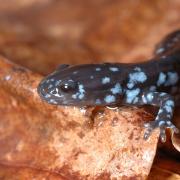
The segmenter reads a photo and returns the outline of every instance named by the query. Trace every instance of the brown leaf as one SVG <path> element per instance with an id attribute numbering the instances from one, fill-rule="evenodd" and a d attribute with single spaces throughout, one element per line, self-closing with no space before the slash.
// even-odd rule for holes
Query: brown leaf
<path id="1" fill-rule="evenodd" d="M 178 150 L 180 153 L 180 134 L 176 134 L 172 133 L 172 138 L 171 136 L 173 146 L 177 149 L 175 150 Z"/>
<path id="2" fill-rule="evenodd" d="M 149 175 L 148 180 L 154 179 L 156 180 L 161 179 L 176 180 L 180 179 L 180 164 L 178 158 L 174 159 L 171 158 L 169 154 L 169 156 L 158 153 L 155 160 L 154 164 L 151 170 L 150 177 Z"/>

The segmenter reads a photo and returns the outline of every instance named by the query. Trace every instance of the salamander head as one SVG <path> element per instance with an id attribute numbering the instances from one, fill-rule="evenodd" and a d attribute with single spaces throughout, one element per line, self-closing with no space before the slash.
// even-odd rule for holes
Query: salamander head
<path id="1" fill-rule="evenodd" d="M 97 78 L 92 73 L 96 72 L 97 66 L 98 65 L 85 64 L 87 65 L 78 65 L 74 66 L 62 65 L 54 72 L 43 79 L 40 83 L 38 87 L 38 92 L 42 99 L 43 99 L 49 103 L 52 104 L 78 106 L 94 105 L 96 101 L 96 97 L 99 91 L 95 92 L 95 89 L 99 87 L 99 83 L 97 82 Z M 98 72 L 98 76 L 99 76 L 101 72 Z M 99 64 L 98 67 L 100 66 Z"/>
<path id="2" fill-rule="evenodd" d="M 105 63 L 107 64 L 88 64 L 72 66 L 62 65 L 58 70 L 51 74 L 41 81 L 38 88 L 38 92 L 41 97 L 46 101 L 51 104 L 78 106 L 91 106 L 97 105 L 103 106 L 113 104 L 120 100 L 122 92 L 122 88 L 120 82 L 116 82 L 117 74 L 120 70 L 115 66 Z"/>
<path id="3" fill-rule="evenodd" d="M 74 75 L 71 70 L 69 70 L 68 66 L 63 68 L 62 67 L 48 76 L 43 79 L 40 83 L 38 87 L 38 92 L 41 97 L 46 101 L 51 104 L 68 105 L 74 105 L 78 102 L 75 102 L 77 97 L 77 95 L 80 99 L 83 98 L 84 94 L 83 85 L 74 80 L 75 79 Z"/>

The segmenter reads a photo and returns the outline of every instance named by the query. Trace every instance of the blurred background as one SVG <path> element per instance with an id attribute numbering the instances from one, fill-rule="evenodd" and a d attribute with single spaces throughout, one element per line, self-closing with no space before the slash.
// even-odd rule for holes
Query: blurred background
<path id="1" fill-rule="evenodd" d="M 0 7 L 0 54 L 17 63 L 41 74 L 47 74 L 55 68 L 58 64 L 63 63 L 77 64 L 78 63 L 89 63 L 106 61 L 111 62 L 127 62 L 147 60 L 151 57 L 155 45 L 163 36 L 171 31 L 180 27 L 180 1 L 178 0 L 100 0 L 7 0 L 5 1 L 1 0 Z"/>

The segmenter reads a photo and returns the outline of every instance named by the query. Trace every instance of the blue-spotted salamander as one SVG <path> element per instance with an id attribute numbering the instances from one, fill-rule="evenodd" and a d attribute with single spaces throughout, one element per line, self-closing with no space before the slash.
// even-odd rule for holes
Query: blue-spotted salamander
<path id="1" fill-rule="evenodd" d="M 154 56 L 151 60 L 140 63 L 125 64 L 119 63 L 90 64 L 74 65 L 61 64 L 57 70 L 43 79 L 38 86 L 38 92 L 42 99 L 51 104 L 59 105 L 78 106 L 82 107 L 85 106 L 108 106 L 113 105 L 118 106 L 122 104 L 133 106 L 146 105 L 151 105 L 159 107 L 159 110 L 155 120 L 145 124 L 146 131 L 143 138 L 147 139 L 155 128 L 160 128 L 160 137 L 162 142 L 166 142 L 166 136 L 165 132 L 166 128 L 169 128 L 176 133 L 179 131 L 171 121 L 173 116 L 174 107 L 180 105 L 180 30 L 178 30 L 168 35 L 157 45 Z"/>

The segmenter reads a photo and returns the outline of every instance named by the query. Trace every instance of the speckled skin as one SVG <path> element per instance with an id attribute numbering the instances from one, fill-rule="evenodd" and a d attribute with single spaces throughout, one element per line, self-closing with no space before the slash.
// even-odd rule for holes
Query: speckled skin
<path id="1" fill-rule="evenodd" d="M 133 105 L 143 105 L 147 104 L 159 107 L 159 111 L 156 117 L 155 121 L 145 124 L 146 130 L 144 137 L 147 139 L 155 128 L 160 127 L 160 135 L 162 142 L 166 141 L 165 128 L 171 128 L 174 132 L 178 132 L 178 129 L 171 123 L 174 107 L 180 105 L 180 31 L 176 31 L 167 36 L 157 47 L 155 52 L 155 56 L 152 60 L 141 63 L 127 64 L 115 63 L 93 64 L 87 64 L 71 66 L 69 65 L 62 65 L 54 72 L 41 81 L 38 88 L 38 92 L 42 98 L 51 104 L 78 106 L 107 106 L 114 105 L 118 106 L 122 104 Z"/>

